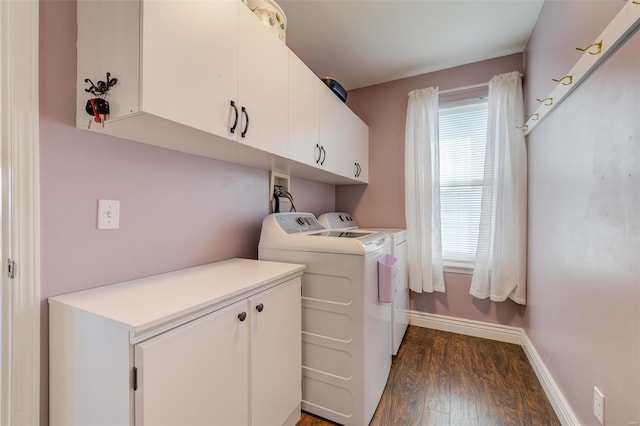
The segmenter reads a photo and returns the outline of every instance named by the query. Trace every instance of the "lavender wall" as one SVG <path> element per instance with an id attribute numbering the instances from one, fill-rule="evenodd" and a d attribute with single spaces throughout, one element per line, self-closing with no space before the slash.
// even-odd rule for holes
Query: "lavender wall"
<path id="1" fill-rule="evenodd" d="M 70 1 L 48 0 L 40 2 L 40 125 L 42 322 L 41 423 L 48 424 L 48 322 L 47 297 L 234 257 L 256 258 L 261 221 L 269 212 L 267 171 L 212 160 L 75 129 L 76 2 Z M 318 214 L 334 210 L 335 187 L 292 177 L 291 187 L 298 209 Z M 121 201 L 120 230 L 96 231 L 96 210 L 98 198 L 116 199 Z"/>
<path id="2" fill-rule="evenodd" d="M 593 387 L 597 386 L 605 395 L 605 425 L 637 424 L 640 420 L 640 89 L 640 32 L 636 34 L 598 69 L 543 121 L 528 136 L 529 186 L 528 304 L 523 327 L 583 426 L 600 424 L 593 414 Z M 585 24 L 574 20 L 575 2 L 547 2 L 529 43 L 537 49 L 527 50 L 527 63 L 538 70 L 545 69 L 544 62 L 555 60 L 544 55 L 544 48 L 558 49 L 557 42 L 568 52 L 575 46 L 563 43 L 564 35 Z M 597 1 L 583 7 L 602 9 L 603 16 L 610 12 L 611 4 Z M 607 23 L 601 21 L 589 29 L 597 35 Z M 540 79 L 551 77 L 531 73 Z M 553 14 L 546 13 L 547 6 L 553 9 Z"/>
<path id="3" fill-rule="evenodd" d="M 349 105 L 370 127 L 369 186 L 340 186 L 336 187 L 336 209 L 351 212 L 361 225 L 371 227 L 405 227 L 404 204 L 404 135 L 408 92 L 415 89 L 436 86 L 443 90 L 487 82 L 495 75 L 512 71 L 523 71 L 522 54 L 516 54 L 507 56 L 350 91 L 348 98 Z M 445 294 L 411 294 L 411 308 L 419 311 L 521 327 L 524 308 L 510 301 L 499 304 L 473 298 L 468 294 L 472 275 L 445 273 L 447 290 Z M 465 94 L 470 97 L 478 94 L 478 90 Z"/>

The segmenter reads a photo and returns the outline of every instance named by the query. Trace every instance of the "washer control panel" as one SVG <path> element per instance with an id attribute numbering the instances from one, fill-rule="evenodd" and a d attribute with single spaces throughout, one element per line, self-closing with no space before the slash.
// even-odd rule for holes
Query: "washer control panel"
<path id="1" fill-rule="evenodd" d="M 325 229 L 318 221 L 312 213 L 306 213 L 291 212 L 289 213 L 277 213 L 276 216 L 277 222 L 284 231 L 290 234 L 295 233 L 304 233 L 316 231 L 323 231 Z"/>

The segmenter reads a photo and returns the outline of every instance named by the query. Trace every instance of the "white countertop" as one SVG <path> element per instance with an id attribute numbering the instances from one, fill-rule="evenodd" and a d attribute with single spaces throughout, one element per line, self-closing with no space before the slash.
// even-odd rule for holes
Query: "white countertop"
<path id="1" fill-rule="evenodd" d="M 303 274 L 304 265 L 245 259 L 238 258 L 125 282 L 49 298 L 49 303 L 64 305 L 86 311 L 128 325 L 135 332 L 143 331 L 167 320 L 186 316 L 210 306 L 218 304 L 242 294 L 288 277 L 292 277 Z"/>

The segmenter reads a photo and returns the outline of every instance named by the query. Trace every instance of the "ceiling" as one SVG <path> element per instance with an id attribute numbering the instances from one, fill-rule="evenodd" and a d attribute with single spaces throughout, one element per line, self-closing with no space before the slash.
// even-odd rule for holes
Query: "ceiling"
<path id="1" fill-rule="evenodd" d="M 523 51 L 542 7 L 543 0 L 302 0 L 276 0 L 287 16 L 287 45 L 320 77 L 331 76 L 349 90 Z"/>

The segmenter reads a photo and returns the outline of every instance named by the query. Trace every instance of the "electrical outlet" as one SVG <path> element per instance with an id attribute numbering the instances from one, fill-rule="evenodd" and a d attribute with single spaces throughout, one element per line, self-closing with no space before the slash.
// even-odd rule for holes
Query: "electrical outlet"
<path id="1" fill-rule="evenodd" d="M 600 424 L 604 425 L 605 397 L 597 387 L 594 387 L 594 403 L 593 407 L 595 417 L 599 420 Z"/>

